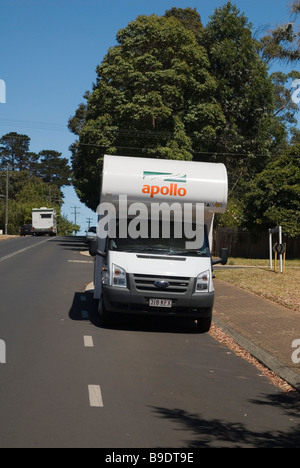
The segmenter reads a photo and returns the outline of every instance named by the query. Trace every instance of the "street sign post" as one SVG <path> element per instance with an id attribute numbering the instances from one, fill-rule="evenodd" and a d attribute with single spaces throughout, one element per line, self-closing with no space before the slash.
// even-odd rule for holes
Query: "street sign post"
<path id="1" fill-rule="evenodd" d="M 269 247 L 270 263 L 270 267 L 271 271 L 273 268 L 273 264 L 272 260 L 273 254 L 273 250 L 275 253 L 275 258 L 277 261 L 277 254 L 279 254 L 280 264 L 280 272 L 283 273 L 283 253 L 285 253 L 286 246 L 282 242 L 282 228 L 283 227 L 279 226 L 278 227 L 271 229 L 269 229 Z M 272 235 L 278 233 L 279 237 L 279 242 L 273 245 L 272 244 Z M 275 264 L 275 269 L 276 267 L 276 262 Z"/>

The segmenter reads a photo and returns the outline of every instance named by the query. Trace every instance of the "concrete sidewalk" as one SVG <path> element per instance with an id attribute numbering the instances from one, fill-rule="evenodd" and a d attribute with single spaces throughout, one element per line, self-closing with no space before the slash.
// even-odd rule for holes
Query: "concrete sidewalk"
<path id="1" fill-rule="evenodd" d="M 292 344 L 295 339 L 300 340 L 300 312 L 296 312 L 267 300 L 261 298 L 240 288 L 231 285 L 217 278 L 214 282 L 215 288 L 215 300 L 213 320 L 214 324 L 222 329 L 247 351 L 253 356 L 298 390 L 300 390 L 300 364 L 293 363 L 292 355 L 300 346 L 293 348 Z M 300 350 L 298 356 L 300 357 Z"/>

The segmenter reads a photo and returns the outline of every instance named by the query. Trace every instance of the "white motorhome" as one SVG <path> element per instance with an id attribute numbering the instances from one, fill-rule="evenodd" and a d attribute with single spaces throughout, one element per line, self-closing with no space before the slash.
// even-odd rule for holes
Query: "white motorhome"
<path id="1" fill-rule="evenodd" d="M 211 325 L 214 297 L 213 274 L 213 264 L 227 262 L 227 249 L 222 249 L 221 257 L 213 261 L 211 255 L 213 220 L 215 213 L 224 213 L 226 209 L 228 185 L 226 167 L 222 164 L 114 156 L 105 155 L 103 165 L 102 184 L 100 202 L 98 209 L 99 220 L 96 239 L 90 243 L 90 254 L 96 257 L 94 281 L 95 285 L 94 296 L 98 301 L 101 321 L 103 325 L 108 321 L 113 313 L 162 315 L 190 317 L 196 320 L 200 331 L 207 332 Z"/>
<path id="2" fill-rule="evenodd" d="M 33 234 L 37 236 L 42 235 L 46 235 L 55 236 L 57 233 L 57 217 L 56 212 L 53 208 L 41 207 L 40 209 L 36 208 L 32 209 L 32 216 Z"/>

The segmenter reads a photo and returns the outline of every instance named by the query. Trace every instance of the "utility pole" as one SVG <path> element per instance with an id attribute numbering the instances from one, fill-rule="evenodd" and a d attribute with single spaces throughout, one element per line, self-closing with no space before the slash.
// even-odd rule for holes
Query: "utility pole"
<path id="1" fill-rule="evenodd" d="M 91 225 L 92 218 L 87 218 L 86 220 L 88 224 L 88 230 L 90 227 L 90 223 Z"/>
<path id="2" fill-rule="evenodd" d="M 5 235 L 9 234 L 8 233 L 8 206 L 9 188 L 9 166 L 7 163 L 6 172 L 6 201 L 5 218 Z"/>
<path id="3" fill-rule="evenodd" d="M 70 214 L 74 214 L 74 224 L 77 225 L 77 215 L 79 214 L 78 212 L 78 208 L 80 207 L 75 206 L 70 208 L 74 209 L 74 212 Z M 77 233 L 76 228 L 75 230 L 75 236 Z"/>
<path id="4" fill-rule="evenodd" d="M 1 197 L 5 198 L 5 235 L 9 234 L 8 233 L 8 210 L 9 192 L 9 165 L 7 162 L 6 169 L 6 195 L 0 195 Z M 4 166 L 0 166 L 1 167 L 6 167 Z"/>

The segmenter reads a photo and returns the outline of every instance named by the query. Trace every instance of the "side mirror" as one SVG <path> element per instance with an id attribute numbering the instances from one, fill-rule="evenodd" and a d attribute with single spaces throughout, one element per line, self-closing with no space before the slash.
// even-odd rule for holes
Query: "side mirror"
<path id="1" fill-rule="evenodd" d="M 104 257 L 105 257 L 105 253 L 99 250 L 98 249 L 98 239 L 96 236 L 96 238 L 91 240 L 89 243 L 89 254 L 94 257 L 98 255 Z"/>
<path id="2" fill-rule="evenodd" d="M 212 264 L 214 265 L 219 264 L 225 265 L 227 263 L 228 259 L 229 249 L 227 248 L 222 248 L 221 250 L 221 254 L 220 258 L 216 259 L 217 260 L 212 260 Z"/>

